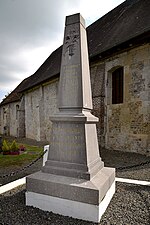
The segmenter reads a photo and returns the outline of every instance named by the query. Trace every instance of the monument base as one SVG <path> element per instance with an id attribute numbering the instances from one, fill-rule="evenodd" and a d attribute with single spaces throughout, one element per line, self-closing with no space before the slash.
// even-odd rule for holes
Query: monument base
<path id="1" fill-rule="evenodd" d="M 112 197 L 115 192 L 115 170 L 111 168 L 104 167 L 93 178 L 92 180 L 86 180 L 74 178 L 55 175 L 50 174 L 41 172 L 38 172 L 27 177 L 27 184 L 26 201 L 26 205 L 36 207 L 46 211 L 51 211 L 58 214 L 84 220 L 95 222 L 99 222 L 109 203 Z"/>

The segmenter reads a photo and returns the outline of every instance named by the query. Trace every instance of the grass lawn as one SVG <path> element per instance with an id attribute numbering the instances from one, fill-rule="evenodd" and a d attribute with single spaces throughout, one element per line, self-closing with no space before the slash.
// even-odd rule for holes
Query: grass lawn
<path id="1" fill-rule="evenodd" d="M 19 155 L 6 155 L 0 154 L 0 168 L 4 167 L 15 166 L 22 166 L 26 165 L 31 162 L 35 160 L 43 151 L 43 148 L 42 147 L 34 146 L 26 145 L 28 144 L 17 143 L 19 146 L 22 145 L 26 147 L 26 151 L 23 152 Z"/>

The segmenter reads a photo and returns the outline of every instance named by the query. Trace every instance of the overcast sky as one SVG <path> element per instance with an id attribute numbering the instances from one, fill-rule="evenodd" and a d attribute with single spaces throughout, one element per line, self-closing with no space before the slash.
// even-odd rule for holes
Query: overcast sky
<path id="1" fill-rule="evenodd" d="M 33 74 L 53 51 L 63 43 L 64 26 L 65 22 L 65 16 L 80 12 L 84 18 L 87 26 L 98 19 L 112 9 L 124 1 L 125 0 L 0 0 L 0 102 L 4 97 L 5 95 L 11 91 L 25 78 Z"/>

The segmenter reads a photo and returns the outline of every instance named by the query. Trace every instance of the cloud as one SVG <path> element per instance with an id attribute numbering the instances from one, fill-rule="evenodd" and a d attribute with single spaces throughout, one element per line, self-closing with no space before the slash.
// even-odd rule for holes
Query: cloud
<path id="1" fill-rule="evenodd" d="M 83 16 L 86 20 L 86 24 L 88 25 L 95 21 L 108 12 L 114 8 L 118 5 L 124 1 L 122 0 L 96 0 L 88 1 L 88 5 L 87 2 L 87 0 L 84 0 L 80 1 L 80 10 Z"/>
<path id="2" fill-rule="evenodd" d="M 63 43 L 63 37 L 65 20 L 65 16 L 80 12 L 86 20 L 86 26 L 93 22 L 118 4 L 124 1 L 122 0 L 89 0 L 87 5 L 87 0 L 75 0 L 73 1 L 67 0 L 6 0 L 0 2 L 0 26 L 1 30 L 0 39 L 0 92 L 4 91 L 8 92 L 16 87 L 24 78 L 29 76 L 34 73 L 50 54 L 53 51 Z"/>
<path id="3" fill-rule="evenodd" d="M 62 21 L 64 20 L 64 16 L 65 8 L 67 7 L 69 12 L 70 11 L 68 7 L 74 7 L 75 5 L 73 0 L 71 4 L 69 0 L 55 0 L 57 1 L 49 0 L 25 0 L 27 1 L 21 0 L 6 0 L 0 2 L 0 11 L 1 9 L 0 18 L 0 26 L 4 32 L 8 35 L 10 32 L 13 41 L 17 39 L 18 45 L 22 44 L 26 45 L 27 44 L 33 46 L 43 43 L 44 39 L 51 39 L 55 38 L 59 34 L 62 29 L 63 31 Z"/>

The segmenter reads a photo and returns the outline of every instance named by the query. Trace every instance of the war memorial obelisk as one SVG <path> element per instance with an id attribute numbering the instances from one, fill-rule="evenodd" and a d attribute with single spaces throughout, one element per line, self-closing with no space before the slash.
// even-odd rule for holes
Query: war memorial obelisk
<path id="1" fill-rule="evenodd" d="M 92 102 L 90 78 L 88 56 L 86 30 L 84 20 L 80 14 L 76 14 L 66 17 L 66 22 L 62 55 L 59 87 L 58 102 L 59 113 L 55 114 L 51 119 L 53 123 L 50 144 L 50 148 L 47 162 L 40 172 L 38 172 L 27 177 L 27 181 L 26 204 L 48 211 L 72 217 L 90 221 L 99 222 L 101 217 L 108 205 L 115 191 L 115 169 L 105 167 L 99 155 L 99 151 L 97 137 L 96 124 L 99 119 L 91 114 Z"/>

